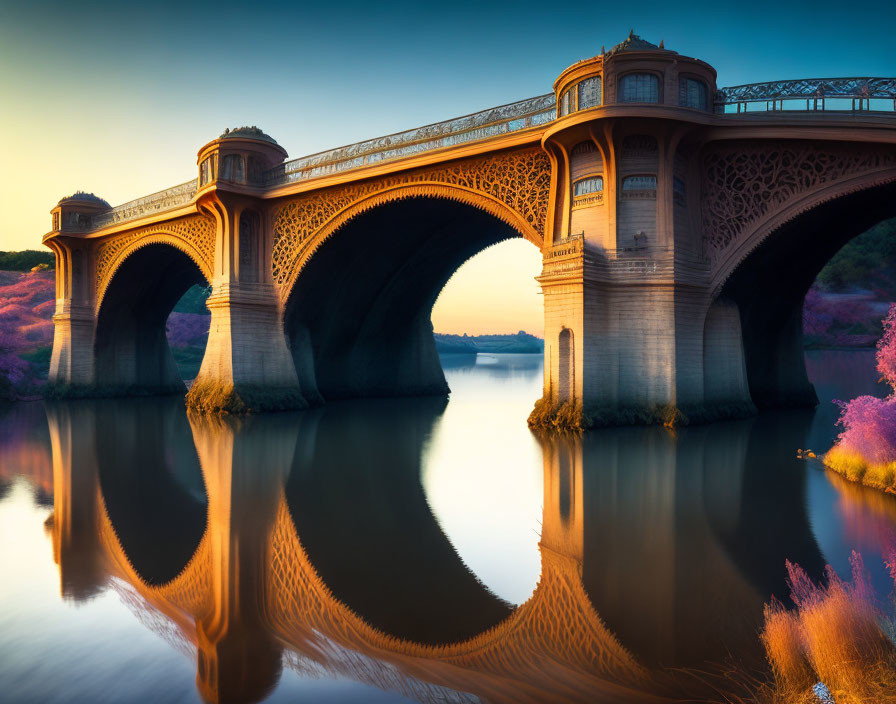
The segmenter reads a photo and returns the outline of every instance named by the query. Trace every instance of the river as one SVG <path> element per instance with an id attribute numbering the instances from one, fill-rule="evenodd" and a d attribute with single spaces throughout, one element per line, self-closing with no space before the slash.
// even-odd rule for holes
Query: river
<path id="1" fill-rule="evenodd" d="M 827 563 L 847 578 L 852 550 L 861 552 L 881 596 L 893 587 L 880 558 L 896 536 L 896 499 L 848 483 L 797 456 L 797 449 L 828 450 L 836 435 L 834 399 L 886 392 L 876 381 L 873 352 L 812 351 L 806 361 L 821 402 L 816 410 L 770 412 L 742 421 L 684 428 L 618 428 L 571 436 L 539 438 L 528 430 L 525 418 L 542 389 L 542 359 L 530 354 L 443 358 L 451 399 L 388 399 L 332 403 L 320 409 L 242 419 L 189 418 L 178 399 L 20 403 L 0 410 L 0 697 L 15 702 L 279 701 L 350 702 L 435 701 L 662 701 L 650 684 L 672 671 L 705 671 L 732 666 L 760 674 L 766 665 L 758 636 L 763 606 L 773 595 L 786 602 L 785 560 L 795 561 L 817 578 Z"/>

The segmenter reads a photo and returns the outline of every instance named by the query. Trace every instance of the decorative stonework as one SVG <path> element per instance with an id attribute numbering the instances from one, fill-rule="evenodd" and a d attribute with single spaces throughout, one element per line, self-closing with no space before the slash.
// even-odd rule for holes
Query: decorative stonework
<path id="1" fill-rule="evenodd" d="M 547 155 L 539 149 L 520 151 L 457 162 L 374 180 L 332 188 L 299 196 L 283 203 L 273 211 L 273 277 L 285 295 L 312 251 L 336 229 L 358 213 L 386 202 L 416 196 L 428 196 L 448 198 L 480 207 L 518 229 L 522 235 L 542 246 L 550 189 L 550 165 Z"/>
<path id="2" fill-rule="evenodd" d="M 95 278 L 96 292 L 96 307 L 98 311 L 106 290 L 115 272 L 120 265 L 133 251 L 151 244 L 160 243 L 168 244 L 184 252 L 197 264 L 205 277 L 210 281 L 212 277 L 215 242 L 215 224 L 211 218 L 201 215 L 195 215 L 135 230 L 113 237 L 99 245 L 97 249 Z"/>
<path id="3" fill-rule="evenodd" d="M 896 167 L 896 153 L 873 146 L 832 146 L 822 149 L 805 142 L 777 142 L 752 146 L 746 145 L 718 147 L 710 150 L 703 157 L 702 200 L 701 214 L 707 253 L 714 262 L 721 258 L 722 253 L 752 231 L 762 219 L 814 190 L 829 186 L 840 180 L 881 170 Z"/>

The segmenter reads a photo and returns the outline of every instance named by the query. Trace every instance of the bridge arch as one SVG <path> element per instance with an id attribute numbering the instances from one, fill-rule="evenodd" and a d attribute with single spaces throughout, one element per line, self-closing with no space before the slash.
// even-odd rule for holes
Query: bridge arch
<path id="1" fill-rule="evenodd" d="M 745 233 L 737 246 L 737 257 L 730 257 L 714 278 L 714 295 L 735 305 L 739 313 L 748 384 L 753 403 L 760 408 L 816 404 L 817 398 L 806 373 L 802 343 L 802 305 L 807 292 L 824 266 L 847 242 L 884 220 L 896 217 L 896 167 L 889 170 L 852 176 L 793 199 Z"/>
<path id="2" fill-rule="evenodd" d="M 285 328 L 303 393 L 310 401 L 343 397 L 446 394 L 448 390 L 432 337 L 431 310 L 445 284 L 462 264 L 480 251 L 507 239 L 521 237 L 541 248 L 543 238 L 531 223 L 500 200 L 454 187 L 428 183 L 397 187 L 357 200 L 326 224 L 300 254 L 290 289 L 282 289 Z"/>
<path id="3" fill-rule="evenodd" d="M 425 197 L 454 201 L 483 210 L 513 228 L 524 238 L 541 248 L 544 243 L 543 230 L 539 228 L 539 224 L 501 200 L 485 192 L 465 187 L 429 181 L 425 181 L 392 186 L 359 198 L 327 220 L 323 225 L 307 238 L 307 244 L 293 256 L 293 260 L 285 264 L 285 271 L 275 263 L 275 277 L 280 283 L 281 296 L 285 301 L 305 266 L 320 246 L 358 215 L 383 205 L 406 199 Z"/>
<path id="4" fill-rule="evenodd" d="M 213 270 L 215 226 L 210 218 L 203 216 L 195 216 L 172 221 L 163 225 L 144 228 L 111 239 L 98 247 L 96 255 L 95 290 L 95 310 L 99 312 L 108 287 L 120 266 L 139 249 L 156 244 L 164 244 L 176 248 L 188 256 L 200 270 L 209 283 L 213 276 Z"/>
<path id="5" fill-rule="evenodd" d="M 175 364 L 166 336 L 166 321 L 177 302 L 192 286 L 208 284 L 210 273 L 204 265 L 200 265 L 183 241 L 170 235 L 160 234 L 144 240 L 140 240 L 123 249 L 118 257 L 97 304 L 94 352 L 97 385 L 112 394 L 138 394 L 185 393 L 185 387 Z"/>

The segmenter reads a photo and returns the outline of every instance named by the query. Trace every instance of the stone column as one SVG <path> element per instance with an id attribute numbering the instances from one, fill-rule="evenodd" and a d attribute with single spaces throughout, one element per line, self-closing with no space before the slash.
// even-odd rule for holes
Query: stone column
<path id="1" fill-rule="evenodd" d="M 270 263 L 270 233 L 262 211 L 252 199 L 218 191 L 204 198 L 203 207 L 214 215 L 218 225 L 213 286 L 207 305 L 211 312 L 210 331 L 205 355 L 198 375 L 187 397 L 187 405 L 198 410 L 214 412 L 244 412 L 301 408 L 307 405 L 301 393 L 291 353 L 287 346 L 282 323 L 282 309 L 272 278 Z"/>
<path id="2" fill-rule="evenodd" d="M 58 238 L 48 243 L 56 256 L 56 306 L 53 318 L 54 326 L 54 336 L 47 392 L 51 396 L 67 396 L 85 394 L 94 383 L 94 339 L 96 324 L 96 317 L 92 299 L 91 254 L 88 246 L 81 243 Z"/>

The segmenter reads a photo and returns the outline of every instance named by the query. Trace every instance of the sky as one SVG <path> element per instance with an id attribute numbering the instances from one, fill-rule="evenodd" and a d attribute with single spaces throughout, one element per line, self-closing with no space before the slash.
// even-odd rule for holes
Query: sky
<path id="1" fill-rule="evenodd" d="M 295 157 L 549 92 L 554 79 L 568 65 L 620 42 L 632 28 L 643 38 L 709 62 L 718 70 L 720 86 L 787 78 L 896 75 L 896 4 L 889 2 L 740 3 L 706 2 L 573 3 L 381 2 L 277 3 L 253 2 L 53 2 L 0 0 L 0 128 L 7 137 L 0 151 L 0 250 L 37 249 L 49 225 L 49 211 L 59 198 L 79 190 L 93 191 L 114 205 L 196 177 L 195 151 L 230 126 L 259 125 Z M 541 301 L 533 278 L 541 268 L 536 248 L 512 242 L 486 251 L 456 273 L 433 313 L 437 331 L 541 331 Z M 505 299 L 497 319 L 486 321 L 481 311 L 468 311 L 468 324 L 455 327 L 463 305 L 490 295 Z"/>

